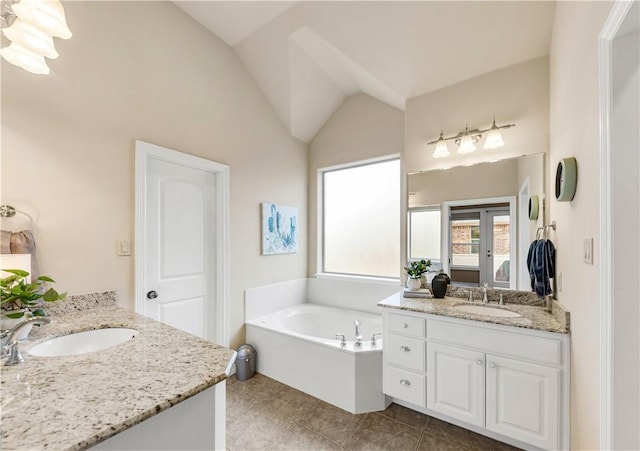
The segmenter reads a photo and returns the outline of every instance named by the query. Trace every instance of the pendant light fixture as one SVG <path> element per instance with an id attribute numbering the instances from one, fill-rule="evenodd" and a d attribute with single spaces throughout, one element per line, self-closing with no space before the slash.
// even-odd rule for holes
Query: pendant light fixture
<path id="1" fill-rule="evenodd" d="M 459 146 L 458 153 L 461 154 L 467 154 L 472 152 L 476 150 L 476 147 L 474 143 L 474 139 L 470 133 L 468 129 L 468 125 L 467 125 L 459 141 L 456 140 Z"/>
<path id="2" fill-rule="evenodd" d="M 440 136 L 436 143 L 436 147 L 433 156 L 435 158 L 439 158 L 446 157 L 450 155 L 446 141 L 444 139 L 443 135 L 443 131 L 441 131 Z"/>
<path id="3" fill-rule="evenodd" d="M 5 6 L 1 15 L 3 25 L 2 32 L 12 43 L 8 46 L 0 49 L 0 54 L 5 60 L 34 74 L 49 74 L 50 70 L 46 62 L 45 57 L 52 59 L 57 58 L 58 54 L 54 46 L 53 37 L 68 39 L 73 35 L 67 25 L 63 5 L 57 0 L 22 0 L 9 6 Z"/>
<path id="4" fill-rule="evenodd" d="M 496 149 L 501 147 L 505 145 L 500 128 L 496 126 L 495 119 L 494 117 L 492 126 L 489 130 L 485 141 L 484 148 L 487 149 Z"/>

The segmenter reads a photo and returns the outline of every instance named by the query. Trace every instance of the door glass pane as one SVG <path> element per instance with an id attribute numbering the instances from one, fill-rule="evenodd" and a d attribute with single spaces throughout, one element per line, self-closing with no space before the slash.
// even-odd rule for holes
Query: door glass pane
<path id="1" fill-rule="evenodd" d="M 509 215 L 493 216 L 493 267 L 491 273 L 494 277 L 493 282 L 510 282 L 510 263 L 509 259 L 510 247 L 510 219 Z"/>
<path id="2" fill-rule="evenodd" d="M 435 262 L 440 260 L 441 226 L 441 214 L 440 210 L 434 209 L 432 210 L 410 211 L 409 215 L 410 229 L 410 240 L 409 259 L 429 259 Z"/>
<path id="3" fill-rule="evenodd" d="M 452 257 L 451 262 L 453 266 L 479 267 L 480 219 L 452 219 L 451 223 L 452 249 L 451 255 Z"/>

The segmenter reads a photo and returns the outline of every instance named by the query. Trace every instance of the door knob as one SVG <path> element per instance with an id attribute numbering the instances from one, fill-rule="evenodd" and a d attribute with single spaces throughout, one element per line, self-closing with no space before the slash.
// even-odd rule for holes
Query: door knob
<path id="1" fill-rule="evenodd" d="M 156 291 L 152 290 L 147 292 L 146 297 L 149 299 L 154 299 L 158 297 L 158 293 Z"/>

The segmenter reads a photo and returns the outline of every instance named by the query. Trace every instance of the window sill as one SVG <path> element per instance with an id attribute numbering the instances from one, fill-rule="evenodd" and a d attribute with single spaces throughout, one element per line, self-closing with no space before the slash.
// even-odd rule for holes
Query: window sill
<path id="1" fill-rule="evenodd" d="M 373 283 L 382 285 L 393 286 L 401 286 L 401 282 L 399 278 L 389 278 L 370 276 L 363 276 L 347 274 L 329 273 L 322 273 L 316 273 L 313 277 L 320 278 L 338 280 Z"/>

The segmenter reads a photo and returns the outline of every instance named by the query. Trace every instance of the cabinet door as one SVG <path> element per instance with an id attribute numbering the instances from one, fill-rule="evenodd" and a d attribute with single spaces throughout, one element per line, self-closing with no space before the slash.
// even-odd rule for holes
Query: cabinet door
<path id="1" fill-rule="evenodd" d="M 559 395 L 560 369 L 487 355 L 486 422 L 485 428 L 544 449 L 559 449 L 559 420 L 560 402 Z"/>
<path id="2" fill-rule="evenodd" d="M 436 343 L 427 343 L 427 407 L 433 410 L 474 425 L 484 427 L 484 416 L 485 408 L 484 401 L 485 371 L 484 362 L 485 354 L 477 352 Z"/>

